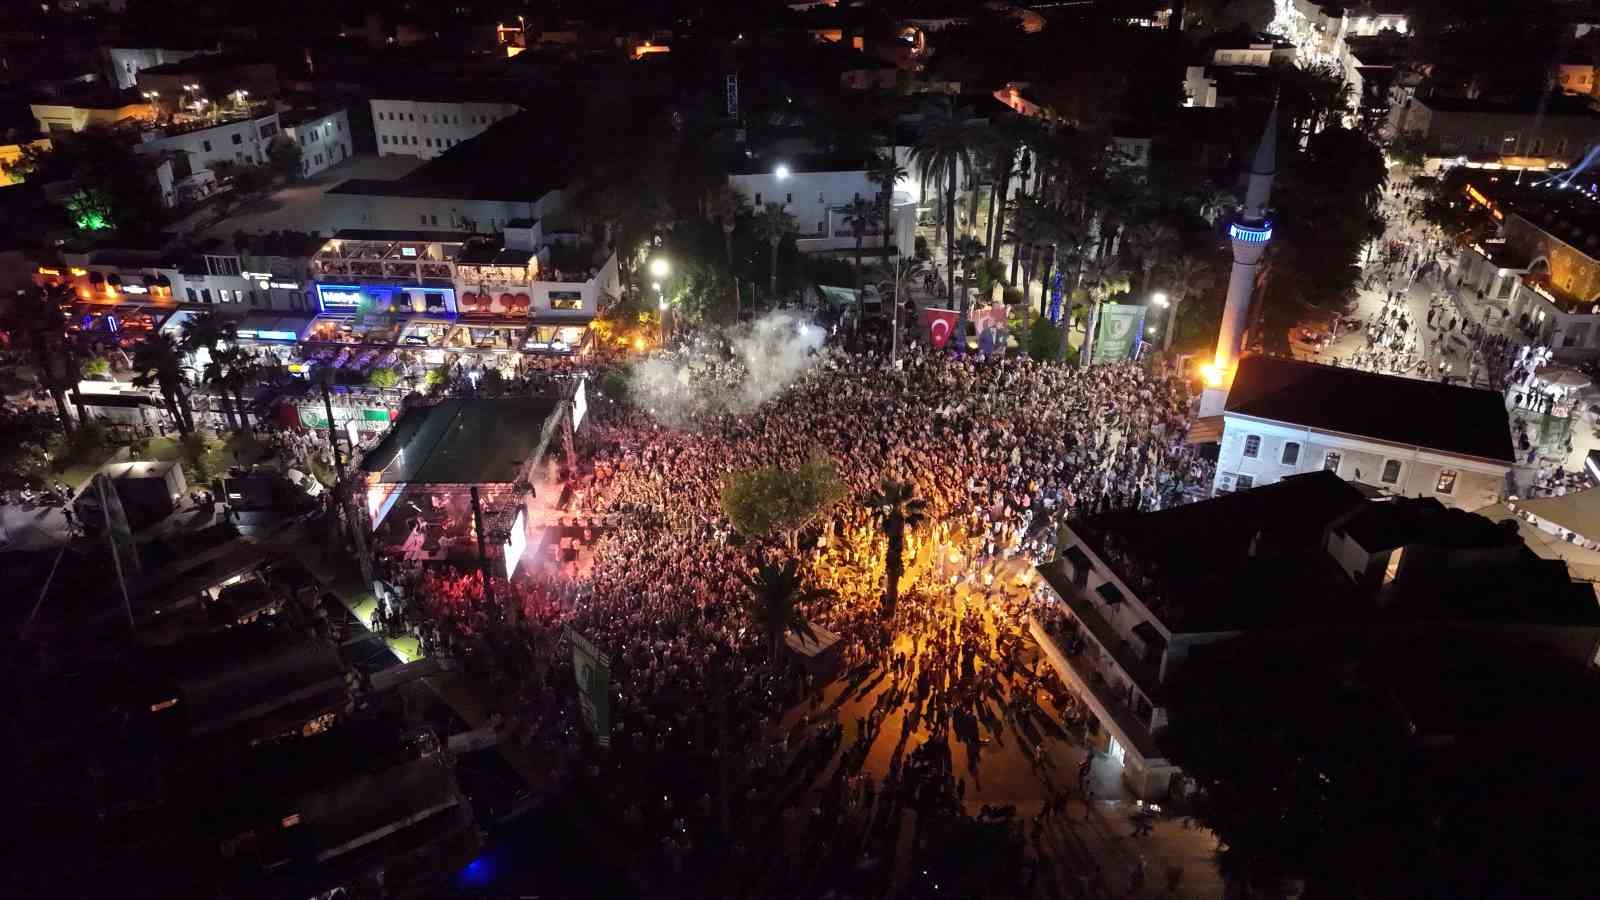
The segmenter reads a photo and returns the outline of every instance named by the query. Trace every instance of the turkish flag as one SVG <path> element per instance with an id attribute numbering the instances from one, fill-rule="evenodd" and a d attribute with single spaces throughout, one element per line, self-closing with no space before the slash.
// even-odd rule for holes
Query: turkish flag
<path id="1" fill-rule="evenodd" d="M 959 314 L 956 310 L 933 308 L 926 308 L 921 311 L 921 322 L 927 328 L 932 346 L 936 349 L 943 349 L 950 340 L 957 325 Z"/>

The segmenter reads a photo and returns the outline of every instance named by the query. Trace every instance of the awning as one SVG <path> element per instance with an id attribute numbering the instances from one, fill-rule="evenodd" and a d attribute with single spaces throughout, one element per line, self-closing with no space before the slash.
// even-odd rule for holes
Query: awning
<path id="1" fill-rule="evenodd" d="M 294 342 L 300 340 L 311 321 L 310 315 L 288 316 L 279 313 L 250 313 L 236 325 L 236 332 L 241 340 L 269 342 Z"/>
<path id="2" fill-rule="evenodd" d="M 1574 533 L 1588 540 L 1600 540 L 1600 489 L 1590 489 L 1581 492 L 1560 496 L 1510 501 L 1509 505 L 1515 510 L 1528 513 L 1539 519 Z"/>
<path id="3" fill-rule="evenodd" d="M 1223 433 L 1224 421 L 1222 416 L 1200 417 L 1194 421 L 1185 437 L 1185 443 L 1193 445 L 1215 443 L 1220 442 Z"/>
<path id="4" fill-rule="evenodd" d="M 820 626 L 812 624 L 810 636 L 797 636 L 791 632 L 785 634 L 785 645 L 793 652 L 805 658 L 813 658 L 827 652 L 837 644 L 839 636 Z"/>

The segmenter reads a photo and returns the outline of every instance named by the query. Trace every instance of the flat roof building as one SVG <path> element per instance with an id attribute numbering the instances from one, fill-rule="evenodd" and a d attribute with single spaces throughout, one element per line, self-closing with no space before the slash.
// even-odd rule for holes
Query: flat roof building
<path id="1" fill-rule="evenodd" d="M 1221 418 L 1221 444 L 1214 490 L 1223 493 L 1267 485 L 1297 473 L 1329 471 L 1374 493 L 1411 497 L 1432 497 L 1449 506 L 1475 510 L 1491 504 L 1503 495 L 1515 458 L 1505 398 L 1497 392 L 1254 354 L 1241 358 Z"/>
<path id="2" fill-rule="evenodd" d="M 1374 500 L 1330 472 L 1314 471 L 1251 490 L 1151 513 L 1121 512 L 1072 520 L 1061 527 L 1059 558 L 1040 568 L 1049 605 L 1030 627 L 1052 665 L 1094 713 L 1110 755 L 1124 765 L 1124 777 L 1141 797 L 1164 795 L 1178 769 L 1161 751 L 1160 735 L 1168 723 L 1166 696 L 1192 651 L 1248 634 L 1303 634 L 1356 642 L 1371 636 L 1436 635 L 1444 627 L 1494 634 L 1506 640 L 1537 646 L 1580 667 L 1592 667 L 1600 640 L 1600 605 L 1591 584 L 1572 580 L 1564 562 L 1542 559 L 1524 544 L 1516 528 L 1427 499 Z"/>

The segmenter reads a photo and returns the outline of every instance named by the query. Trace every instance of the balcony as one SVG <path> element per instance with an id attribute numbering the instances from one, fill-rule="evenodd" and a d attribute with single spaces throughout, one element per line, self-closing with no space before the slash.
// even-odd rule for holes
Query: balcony
<path id="1" fill-rule="evenodd" d="M 1058 562 L 1040 570 L 1065 609 L 1059 619 L 1044 618 L 1030 622 L 1030 631 L 1066 681 L 1081 692 L 1103 721 L 1113 724 L 1124 741 L 1147 759 L 1158 756 L 1152 734 L 1152 723 L 1160 718 L 1161 692 L 1159 664 L 1142 658 L 1133 642 L 1122 639 L 1096 608 L 1094 603 L 1066 577 Z M 1141 694 L 1149 703 L 1140 702 Z"/>

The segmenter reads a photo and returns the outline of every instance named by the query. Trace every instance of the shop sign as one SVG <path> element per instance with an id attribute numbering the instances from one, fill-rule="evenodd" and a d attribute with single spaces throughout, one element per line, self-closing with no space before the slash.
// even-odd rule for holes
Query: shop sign
<path id="1" fill-rule="evenodd" d="M 299 290 L 301 285 L 297 282 L 283 281 L 273 281 L 269 283 L 271 288 L 285 290 Z"/>
<path id="2" fill-rule="evenodd" d="M 353 310 L 359 307 L 363 298 L 360 288 L 353 286 L 327 285 L 318 284 L 316 289 L 320 308 L 324 311 L 335 310 Z"/>

